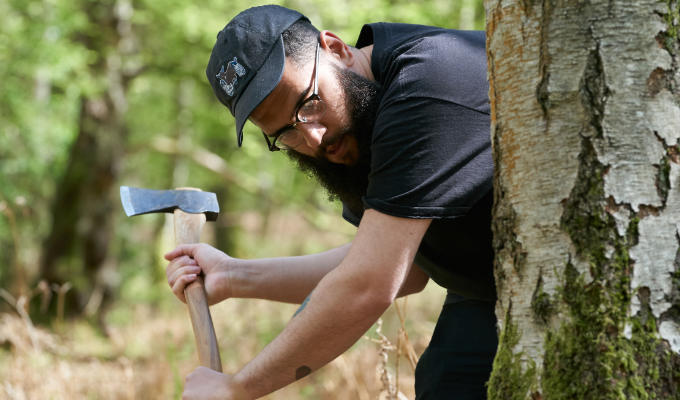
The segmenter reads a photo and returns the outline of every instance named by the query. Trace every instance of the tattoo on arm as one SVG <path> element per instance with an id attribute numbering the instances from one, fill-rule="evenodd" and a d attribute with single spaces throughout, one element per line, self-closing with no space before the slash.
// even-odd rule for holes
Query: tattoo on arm
<path id="1" fill-rule="evenodd" d="M 310 368 L 307 366 L 302 366 L 296 369 L 296 375 L 295 379 L 297 380 L 301 379 L 305 377 L 311 373 L 311 368 Z"/>
<path id="2" fill-rule="evenodd" d="M 311 294 L 310 295 L 306 297 L 306 298 L 300 306 L 296 311 L 293 316 L 294 317 L 298 315 L 306 306 L 310 300 Z"/>
<path id="3" fill-rule="evenodd" d="M 295 376 L 295 380 L 299 380 L 305 377 L 311 373 L 311 368 L 307 366 L 303 365 L 296 369 Z M 298 309 L 295 313 L 293 317 L 297 316 L 306 306 L 310 300 L 311 295 L 306 297 L 306 298 Z"/>
<path id="4" fill-rule="evenodd" d="M 311 368 L 304 365 L 296 369 L 295 376 L 295 380 L 299 380 L 305 377 L 311 373 Z M 293 317 L 297 316 L 306 306 L 310 300 L 311 295 L 306 297 L 306 298 L 295 313 Z"/>

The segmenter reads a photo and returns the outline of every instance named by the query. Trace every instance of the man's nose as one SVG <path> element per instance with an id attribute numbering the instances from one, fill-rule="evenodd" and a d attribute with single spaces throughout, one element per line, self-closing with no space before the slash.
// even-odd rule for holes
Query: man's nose
<path id="1" fill-rule="evenodd" d="M 297 129 L 301 132 L 303 136 L 308 147 L 315 149 L 319 147 L 322 142 L 326 129 L 324 126 L 316 122 L 312 122 L 310 123 L 305 123 L 298 125 Z"/>

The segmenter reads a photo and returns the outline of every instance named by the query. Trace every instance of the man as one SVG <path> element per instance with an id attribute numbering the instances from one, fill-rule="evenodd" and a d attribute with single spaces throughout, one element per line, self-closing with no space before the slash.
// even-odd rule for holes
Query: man
<path id="1" fill-rule="evenodd" d="M 316 30 L 303 14 L 274 5 L 248 9 L 233 19 L 218 35 L 205 73 L 217 97 L 234 114 L 239 147 L 246 119 L 262 129 L 267 146 L 273 151 L 282 150 L 344 203 L 343 217 L 359 227 L 352 243 L 318 254 L 296 257 L 253 260 L 235 259 L 205 244 L 181 246 L 166 255 L 168 281 L 174 293 L 183 300 L 183 288 L 202 271 L 210 304 L 232 297 L 259 298 L 304 304 L 278 337 L 241 370 L 230 376 L 199 367 L 186 379 L 185 398 L 249 399 L 263 396 L 313 372 L 343 353 L 370 328 L 396 297 L 420 291 L 430 278 L 450 291 L 427 350 L 420 358 L 416 372 L 417 399 L 485 399 L 485 386 L 497 344 L 493 306 L 496 291 L 493 284 L 490 221 L 493 166 L 490 154 L 488 88 L 483 34 L 401 24 L 365 24 L 355 48 L 347 45 L 334 33 Z"/>

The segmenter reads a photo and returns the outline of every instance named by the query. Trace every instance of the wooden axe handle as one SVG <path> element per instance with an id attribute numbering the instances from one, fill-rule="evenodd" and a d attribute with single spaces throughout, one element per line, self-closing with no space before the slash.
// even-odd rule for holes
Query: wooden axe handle
<path id="1" fill-rule="evenodd" d="M 197 347 L 200 365 L 222 372 L 221 361 L 216 337 L 202 278 L 200 275 L 196 280 L 187 286 L 184 291 L 189 311 Z M 174 215 L 175 241 L 177 245 L 199 243 L 201 231 L 206 219 L 205 214 L 188 214 L 176 208 Z"/>

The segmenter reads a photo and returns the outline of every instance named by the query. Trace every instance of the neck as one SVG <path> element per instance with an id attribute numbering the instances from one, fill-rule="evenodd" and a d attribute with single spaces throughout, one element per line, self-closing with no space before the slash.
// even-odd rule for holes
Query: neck
<path id="1" fill-rule="evenodd" d="M 371 69 L 371 59 L 372 55 L 373 45 L 369 45 L 359 49 L 352 47 L 350 47 L 356 61 L 352 68 L 355 72 L 364 77 L 371 80 L 375 81 L 375 79 Z"/>

